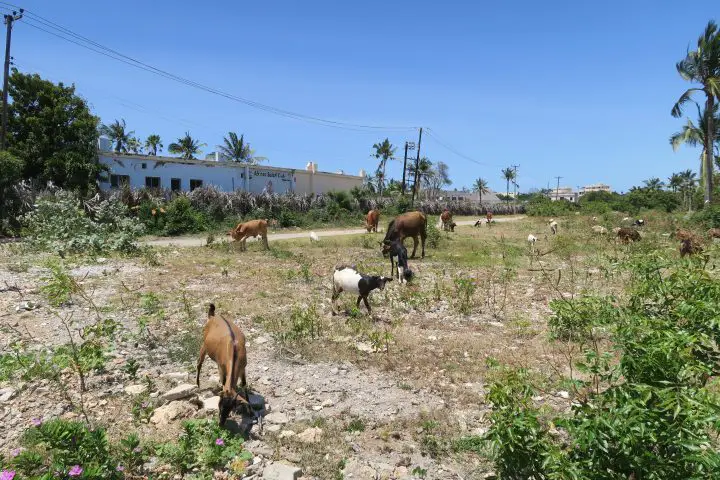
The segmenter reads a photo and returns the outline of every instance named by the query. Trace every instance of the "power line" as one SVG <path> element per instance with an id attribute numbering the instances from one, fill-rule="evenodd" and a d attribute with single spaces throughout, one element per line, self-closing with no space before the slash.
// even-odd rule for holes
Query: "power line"
<path id="1" fill-rule="evenodd" d="M 429 128 L 425 129 L 426 134 L 435 140 L 438 144 L 442 146 L 449 151 L 462 158 L 476 164 L 483 166 L 488 166 L 499 167 L 499 165 L 490 164 L 483 162 L 477 161 L 477 160 L 462 153 L 445 141 L 439 138 L 439 137 L 435 131 Z"/>
<path id="2" fill-rule="evenodd" d="M 25 11 L 30 22 L 25 22 L 28 26 L 104 56 L 167 79 L 264 111 L 288 118 L 325 126 L 349 130 L 360 131 L 396 130 L 401 131 L 414 130 L 418 127 L 402 126 L 386 126 L 359 124 L 325 119 L 278 108 L 225 92 L 166 71 L 126 55 L 118 51 L 103 45 L 32 12 Z M 13 6 L 11 4 L 0 1 L 0 4 Z"/>

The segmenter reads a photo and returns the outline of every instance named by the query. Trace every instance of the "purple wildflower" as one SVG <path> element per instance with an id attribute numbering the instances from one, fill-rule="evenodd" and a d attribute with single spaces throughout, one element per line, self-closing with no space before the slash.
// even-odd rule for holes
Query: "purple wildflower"
<path id="1" fill-rule="evenodd" d="M 35 427 L 39 427 L 42 423 L 42 419 L 40 418 L 33 418 L 31 421 L 31 422 Z"/>
<path id="2" fill-rule="evenodd" d="M 142 451 L 140 447 L 136 447 L 133 449 L 133 453 L 137 453 L 135 454 L 141 453 L 141 451 Z"/>
<path id="3" fill-rule="evenodd" d="M 224 446 L 224 440 L 221 438 L 217 438 L 215 442 L 216 445 L 220 446 Z"/>
<path id="4" fill-rule="evenodd" d="M 16 457 L 24 450 L 21 448 L 17 448 L 11 451 L 11 457 Z"/>
<path id="5" fill-rule="evenodd" d="M 11 470 L 10 471 L 6 470 L 2 470 L 2 472 L 0 472 L 0 480 L 12 480 L 15 476 L 15 471 Z"/>
<path id="6" fill-rule="evenodd" d="M 79 465 L 75 465 L 69 470 L 68 475 L 71 477 L 77 477 L 81 475 L 83 471 L 82 467 L 79 466 Z"/>
<path id="7" fill-rule="evenodd" d="M 125 470 L 125 469 L 122 465 L 118 465 L 116 468 L 117 471 L 121 472 Z"/>

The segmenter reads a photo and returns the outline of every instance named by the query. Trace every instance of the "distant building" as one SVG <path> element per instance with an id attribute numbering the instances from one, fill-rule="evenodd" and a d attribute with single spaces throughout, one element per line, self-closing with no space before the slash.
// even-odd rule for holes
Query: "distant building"
<path id="1" fill-rule="evenodd" d="M 476 192 L 465 191 L 456 189 L 454 190 L 442 190 L 438 196 L 438 200 L 450 202 L 465 202 L 477 204 L 480 200 L 480 195 Z M 494 192 L 491 191 L 482 195 L 482 205 L 493 205 L 501 202 L 501 201 Z"/>
<path id="2" fill-rule="evenodd" d="M 210 185 L 227 192 L 241 190 L 257 194 L 265 192 L 278 193 L 322 194 L 331 191 L 349 190 L 356 186 L 361 187 L 364 181 L 364 172 L 357 176 L 340 173 L 319 172 L 315 162 L 309 162 L 304 169 L 294 169 L 254 165 L 226 161 L 218 154 L 214 152 L 208 155 L 206 160 L 186 160 L 174 157 L 169 157 L 115 153 L 105 150 L 112 147 L 106 142 L 100 142 L 99 162 L 109 168 L 108 181 L 100 183 L 101 189 L 110 189 L 128 185 L 132 188 L 162 188 L 174 191 L 191 191 L 198 187 Z"/>
<path id="3" fill-rule="evenodd" d="M 577 202 L 579 195 L 578 191 L 573 191 L 572 187 L 559 187 L 548 192 L 548 196 L 552 201 L 559 200 L 564 200 L 572 202 Z"/>
<path id="4" fill-rule="evenodd" d="M 587 185 L 580 190 L 578 194 L 583 195 L 586 193 L 595 192 L 611 192 L 611 188 L 609 185 L 602 183 L 594 183 L 596 184 Z"/>

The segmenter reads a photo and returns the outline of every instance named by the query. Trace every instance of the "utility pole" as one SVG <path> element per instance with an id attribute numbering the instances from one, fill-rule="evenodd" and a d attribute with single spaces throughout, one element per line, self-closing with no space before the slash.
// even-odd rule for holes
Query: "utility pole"
<path id="1" fill-rule="evenodd" d="M 557 179 L 556 198 L 556 202 L 559 198 L 559 189 L 560 179 L 564 177 L 558 176 L 554 177 Z"/>
<path id="2" fill-rule="evenodd" d="M 518 165 L 512 165 L 514 172 L 514 193 L 516 200 L 518 192 L 517 189 L 518 188 L 517 177 L 517 168 L 520 166 Z"/>
<path id="3" fill-rule="evenodd" d="M 413 192 L 411 202 L 411 207 L 414 207 L 414 202 L 417 192 L 418 187 L 419 167 L 420 154 L 422 135 L 422 127 L 420 127 L 419 132 L 419 138 L 417 146 L 417 153 L 415 165 L 415 175 L 413 188 Z"/>
<path id="4" fill-rule="evenodd" d="M 13 10 L 12 14 L 8 14 L 4 15 L 4 20 L 7 27 L 6 40 L 3 87 L 2 94 L 2 123 L 0 133 L 0 150 L 5 150 L 6 144 L 7 125 L 8 117 L 8 94 L 9 74 L 10 60 L 11 62 L 10 51 L 12 27 L 14 22 L 22 18 L 24 9 L 20 8 L 19 13 Z"/>
<path id="5" fill-rule="evenodd" d="M 404 154 L 403 175 L 402 177 L 401 192 L 403 196 L 405 194 L 406 182 L 406 175 L 407 161 L 408 147 L 408 143 L 407 141 L 405 143 Z"/>

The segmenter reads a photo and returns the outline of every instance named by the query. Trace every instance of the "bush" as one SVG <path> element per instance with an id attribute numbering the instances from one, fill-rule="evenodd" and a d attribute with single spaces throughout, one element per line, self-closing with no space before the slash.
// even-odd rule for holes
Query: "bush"
<path id="1" fill-rule="evenodd" d="M 706 228 L 720 228 L 720 205 L 716 204 L 704 208 L 698 211 L 693 215 L 692 220 L 697 223 L 702 224 Z"/>
<path id="2" fill-rule="evenodd" d="M 565 200 L 554 201 L 543 195 L 538 194 L 529 200 L 526 209 L 528 215 L 535 216 L 557 216 L 566 215 L 577 210 L 577 206 L 574 204 Z"/>
<path id="3" fill-rule="evenodd" d="M 208 223 L 204 215 L 193 208 L 189 199 L 185 196 L 178 196 L 167 205 L 163 220 L 164 224 L 162 231 L 164 235 L 177 235 L 187 233 L 197 233 L 208 229 Z"/>
<path id="4" fill-rule="evenodd" d="M 567 300 L 554 300 L 549 303 L 553 314 L 548 322 L 552 338 L 581 342 L 591 338 L 594 327 L 614 323 L 615 310 L 611 299 L 592 296 L 585 296 Z"/>
<path id="5" fill-rule="evenodd" d="M 57 253 L 66 252 L 78 253 L 125 252 L 133 251 L 137 248 L 135 241 L 143 232 L 143 226 L 133 218 L 128 217 L 128 208 L 116 200 L 101 200 L 95 198 L 81 204 L 77 195 L 71 192 L 60 190 L 53 195 L 45 195 L 38 200 L 35 209 L 27 214 L 23 218 L 29 243 L 37 248 L 46 249 Z"/>

